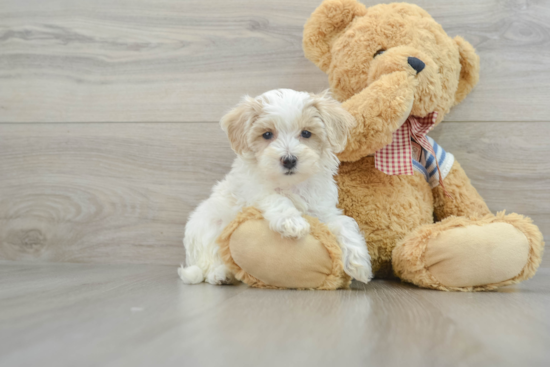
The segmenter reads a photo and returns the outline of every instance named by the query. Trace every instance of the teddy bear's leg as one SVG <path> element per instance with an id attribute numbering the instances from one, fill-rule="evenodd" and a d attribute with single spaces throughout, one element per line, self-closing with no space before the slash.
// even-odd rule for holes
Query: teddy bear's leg
<path id="1" fill-rule="evenodd" d="M 450 217 L 440 222 L 419 227 L 400 242 L 393 250 L 392 265 L 397 276 L 406 281 L 422 287 L 450 291 L 482 291 L 520 282 L 533 276 L 541 261 L 544 243 L 540 232 L 530 219 L 517 214 L 505 215 L 503 211 L 495 216 L 489 214 L 481 217 Z"/>
<path id="2" fill-rule="evenodd" d="M 342 253 L 336 238 L 325 225 L 315 218 L 305 217 L 310 226 L 310 233 L 298 239 L 285 237 L 270 229 L 269 222 L 265 220 L 259 210 L 251 207 L 243 210 L 224 230 L 218 239 L 220 255 L 228 268 L 235 274 L 236 278 L 253 287 L 268 288 L 319 289 L 332 289 L 347 288 L 351 279 L 344 271 L 342 259 Z"/>

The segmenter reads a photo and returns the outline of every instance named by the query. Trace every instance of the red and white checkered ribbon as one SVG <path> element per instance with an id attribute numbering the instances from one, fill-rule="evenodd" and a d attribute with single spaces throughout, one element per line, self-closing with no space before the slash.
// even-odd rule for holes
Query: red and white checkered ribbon
<path id="1" fill-rule="evenodd" d="M 437 158 L 432 146 L 427 139 L 426 135 L 435 125 L 438 113 L 435 111 L 424 117 L 418 117 L 410 115 L 403 125 L 393 133 L 393 138 L 392 142 L 375 153 L 375 167 L 379 170 L 389 175 L 413 175 L 412 152 L 411 138 L 415 140 L 417 143 L 434 156 L 439 174 L 439 182 L 445 194 L 449 197 L 452 197 L 446 191 L 443 183 L 443 179 Z"/>

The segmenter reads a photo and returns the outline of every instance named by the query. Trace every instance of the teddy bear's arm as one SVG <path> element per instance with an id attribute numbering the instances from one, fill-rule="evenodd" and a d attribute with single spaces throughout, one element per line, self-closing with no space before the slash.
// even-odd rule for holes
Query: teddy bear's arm
<path id="1" fill-rule="evenodd" d="M 414 75 L 409 71 L 397 71 L 382 76 L 376 81 L 343 103 L 343 107 L 355 117 L 357 124 L 352 130 L 345 150 L 337 156 L 342 161 L 354 161 L 373 153 L 392 142 L 392 133 L 397 130 L 409 115 L 414 99 L 415 88 L 418 82 Z"/>
<path id="2" fill-rule="evenodd" d="M 442 220 L 450 216 L 467 216 L 475 214 L 484 215 L 491 213 L 482 197 L 472 185 L 469 179 L 459 163 L 455 160 L 449 174 L 445 177 L 444 182 L 445 188 L 452 198 L 446 196 L 441 186 L 436 186 L 432 191 L 434 199 L 434 214 L 438 220 Z"/>

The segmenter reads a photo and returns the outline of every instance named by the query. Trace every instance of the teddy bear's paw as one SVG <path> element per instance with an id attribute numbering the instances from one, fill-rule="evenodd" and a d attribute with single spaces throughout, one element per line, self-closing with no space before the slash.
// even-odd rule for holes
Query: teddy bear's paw
<path id="1" fill-rule="evenodd" d="M 441 232 L 427 241 L 423 258 L 425 263 L 425 267 L 429 272 L 442 286 L 459 288 L 463 287 L 484 286 L 498 284 L 513 278 L 520 274 L 528 263 L 530 255 L 530 244 L 527 236 L 512 224 L 496 221 L 492 223 L 485 223 L 473 222 L 471 225 L 449 229 Z"/>
<path id="2" fill-rule="evenodd" d="M 401 279 L 423 287 L 443 290 L 464 291 L 492 290 L 505 285 L 514 284 L 533 277 L 540 263 L 544 244 L 542 234 L 530 219 L 514 213 L 510 214 L 499 213 L 495 216 L 489 214 L 483 217 L 449 217 L 438 223 L 422 226 L 408 236 L 394 248 L 392 255 L 392 266 L 397 276 Z"/>
<path id="3" fill-rule="evenodd" d="M 405 109 L 401 117 L 398 121 L 397 126 L 400 127 L 406 122 L 409 117 L 414 104 L 414 93 L 411 93 Z"/>
<path id="4" fill-rule="evenodd" d="M 308 222 L 303 217 L 299 216 L 293 217 L 284 217 L 272 222 L 270 227 L 277 232 L 281 234 L 281 236 L 291 238 L 301 238 L 309 234 L 310 230 L 310 226 Z"/>

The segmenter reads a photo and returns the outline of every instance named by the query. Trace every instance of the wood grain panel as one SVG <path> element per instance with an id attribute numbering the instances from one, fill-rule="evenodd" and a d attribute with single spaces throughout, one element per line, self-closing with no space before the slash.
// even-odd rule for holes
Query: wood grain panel
<path id="1" fill-rule="evenodd" d="M 55 261 L 115 262 L 145 262 L 175 264 L 183 260 L 183 226 L 191 209 L 208 196 L 211 186 L 225 174 L 233 159 L 233 154 L 217 124 L 178 124 L 174 123 L 152 124 L 74 124 L 0 125 L 0 170 L 3 176 L 0 182 L 0 257 L 14 259 L 39 259 Z"/>
<path id="2" fill-rule="evenodd" d="M 545 122 L 530 123 L 526 122 L 488 123 L 456 122 L 458 123 L 444 123 L 435 128 L 430 134 L 444 149 L 452 153 L 461 164 L 479 192 L 484 197 L 492 211 L 506 210 L 520 213 L 537 215 L 550 213 L 550 160 L 550 146 L 547 141 L 550 134 L 550 126 Z"/>
<path id="3" fill-rule="evenodd" d="M 0 124 L 0 258 L 26 260 L 87 262 L 176 264 L 184 260 L 181 241 L 185 221 L 190 211 L 202 200 L 208 197 L 212 185 L 228 171 L 234 156 L 217 123 L 121 123 L 97 124 Z M 546 236 L 550 235 L 550 164 L 547 159 L 550 154 L 547 138 L 550 134 L 550 124 L 542 122 L 494 123 L 464 123 L 442 124 L 431 134 L 447 151 L 453 152 L 493 211 L 506 209 L 531 216 L 541 228 Z"/>
<path id="4" fill-rule="evenodd" d="M 177 277 L 174 267 L 154 266 L 83 264 L 28 264 L 0 262 L 0 365 L 7 366 L 81 367 L 94 366 L 140 367 L 145 366 L 313 366 L 317 367 L 334 366 L 547 366 L 550 358 L 550 295 L 550 268 L 541 268 L 535 278 L 518 285 L 484 293 L 439 292 L 421 289 L 397 282 L 376 280 L 366 285 L 354 283 L 351 290 L 321 291 L 261 290 L 241 286 L 184 285 Z"/>
<path id="5" fill-rule="evenodd" d="M 27 0 L 12 1 L 2 0 L 0 5 L 0 122 L 86 122 L 215 121 L 244 94 L 256 95 L 267 90 L 281 87 L 318 92 L 328 86 L 326 76 L 304 58 L 301 46 L 302 28 L 307 18 L 321 1 L 267 0 L 184 0 L 61 0 L 57 1 Z M 462 35 L 476 47 L 482 59 L 481 82 L 469 98 L 448 116 L 447 121 L 547 121 L 550 111 L 547 100 L 550 90 L 550 4 L 546 2 L 465 0 L 456 2 L 419 0 L 418 4 L 431 13 L 444 27 L 451 36 Z M 369 0 L 365 4 L 372 5 L 381 1 Z"/>

